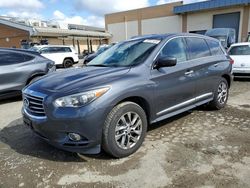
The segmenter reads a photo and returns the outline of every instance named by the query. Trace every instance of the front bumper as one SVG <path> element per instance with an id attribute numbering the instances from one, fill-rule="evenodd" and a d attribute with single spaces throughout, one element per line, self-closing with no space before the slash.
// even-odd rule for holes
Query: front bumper
<path id="1" fill-rule="evenodd" d="M 86 154 L 95 154 L 100 152 L 101 139 L 102 135 L 102 130 L 103 124 L 105 120 L 105 113 L 102 108 L 98 109 L 95 109 L 95 113 L 87 108 L 86 111 L 91 113 L 85 113 L 73 114 L 75 115 L 69 114 L 68 116 L 60 117 L 63 114 L 57 115 L 56 111 L 53 117 L 43 116 L 45 117 L 39 117 L 29 114 L 27 110 L 23 106 L 22 111 L 24 124 L 30 128 L 41 138 L 50 144 L 60 149 L 72 152 L 76 152 Z M 68 133 L 78 133 L 83 138 L 79 141 L 73 141 L 69 139 Z"/>

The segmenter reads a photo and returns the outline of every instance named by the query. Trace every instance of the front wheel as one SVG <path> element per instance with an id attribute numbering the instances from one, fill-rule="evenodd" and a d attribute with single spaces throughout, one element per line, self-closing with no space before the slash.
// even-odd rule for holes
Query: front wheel
<path id="1" fill-rule="evenodd" d="M 147 128 L 147 120 L 146 115 L 144 111 L 138 104 L 131 102 L 124 102 L 114 107 L 107 117 L 104 125 L 103 132 L 103 137 L 102 148 L 108 153 L 117 158 L 126 157 L 137 151 L 143 142 L 146 134 Z"/>
<path id="2" fill-rule="evenodd" d="M 228 99 L 229 91 L 228 83 L 226 79 L 225 78 L 221 78 L 221 79 L 214 94 L 214 98 L 212 102 L 208 105 L 213 109 L 214 109 L 218 110 L 221 109 L 225 107 Z"/>

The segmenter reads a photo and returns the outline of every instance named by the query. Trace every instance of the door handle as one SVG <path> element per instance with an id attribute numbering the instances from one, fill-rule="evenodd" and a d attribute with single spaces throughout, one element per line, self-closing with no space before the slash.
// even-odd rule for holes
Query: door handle
<path id="1" fill-rule="evenodd" d="M 215 66 L 213 67 L 216 67 L 220 64 L 217 63 L 213 65 Z"/>
<path id="2" fill-rule="evenodd" d="M 185 72 L 185 76 L 186 74 L 187 76 L 193 74 L 195 72 L 192 70 Z"/>

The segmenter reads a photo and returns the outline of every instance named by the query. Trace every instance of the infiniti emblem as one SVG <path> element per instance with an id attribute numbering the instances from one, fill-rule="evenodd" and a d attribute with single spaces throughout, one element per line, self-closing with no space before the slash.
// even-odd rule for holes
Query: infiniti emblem
<path id="1" fill-rule="evenodd" d="M 24 98 L 23 103 L 25 108 L 28 108 L 29 107 L 29 103 L 28 99 Z"/>

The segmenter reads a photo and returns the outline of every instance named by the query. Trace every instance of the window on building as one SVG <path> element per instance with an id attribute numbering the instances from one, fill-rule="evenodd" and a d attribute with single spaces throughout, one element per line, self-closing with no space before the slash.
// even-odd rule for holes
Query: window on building
<path id="1" fill-rule="evenodd" d="M 186 46 L 183 38 L 175 38 L 177 39 L 172 39 L 172 40 L 168 42 L 162 50 L 160 54 L 160 56 L 166 56 L 173 57 L 177 58 L 177 63 L 179 63 L 183 62 L 187 60 L 186 50 Z"/>
<path id="2" fill-rule="evenodd" d="M 195 59 L 209 56 L 211 55 L 210 52 L 209 48 L 205 40 L 200 38 L 190 37 L 186 38 L 186 39 L 189 50 L 190 57 L 191 59 Z"/>

